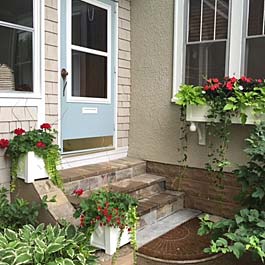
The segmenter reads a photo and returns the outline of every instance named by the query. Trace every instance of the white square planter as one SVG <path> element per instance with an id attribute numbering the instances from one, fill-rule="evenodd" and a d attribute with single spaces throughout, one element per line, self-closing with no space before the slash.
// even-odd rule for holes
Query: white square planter
<path id="1" fill-rule="evenodd" d="M 186 119 L 187 121 L 196 122 L 208 122 L 210 121 L 208 117 L 207 118 L 209 107 L 206 105 L 188 105 L 187 108 L 186 115 Z M 253 124 L 257 123 L 258 120 L 265 120 L 265 114 L 255 115 L 252 114 L 252 109 L 250 108 L 245 110 L 248 117 L 246 123 L 247 124 Z M 241 121 L 239 116 L 235 116 L 237 117 L 232 117 L 231 121 L 235 124 L 241 124 Z M 215 122 L 219 122 L 218 118 Z"/>
<path id="2" fill-rule="evenodd" d="M 101 249 L 104 249 L 106 254 L 111 255 L 115 253 L 117 246 L 120 230 L 119 228 L 115 228 L 106 226 L 98 226 L 97 228 L 92 234 L 90 241 L 91 245 Z M 120 247 L 130 242 L 130 235 L 128 231 L 128 229 L 124 229 L 121 239 L 120 243 Z"/>
<path id="3" fill-rule="evenodd" d="M 27 183 L 33 183 L 35 179 L 36 180 L 41 179 L 46 179 L 50 178 L 45 168 L 45 165 L 43 159 L 39 157 L 32 151 L 30 152 L 29 152 L 24 156 L 19 159 L 18 166 L 18 173 L 17 177 L 23 179 Z"/>

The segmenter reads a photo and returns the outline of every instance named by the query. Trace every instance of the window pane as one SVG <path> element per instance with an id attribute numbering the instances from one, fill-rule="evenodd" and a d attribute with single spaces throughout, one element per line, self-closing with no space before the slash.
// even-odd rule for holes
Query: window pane
<path id="1" fill-rule="evenodd" d="M 250 0 L 249 5 L 249 10 L 248 29 L 248 36 L 257 35 L 263 34 L 262 30 L 263 26 L 263 22 L 264 4 L 264 0 Z"/>
<path id="2" fill-rule="evenodd" d="M 32 33 L 24 31 L 7 28 L 0 26 L 0 34 L 1 38 L 0 45 L 0 91 L 6 90 L 29 91 L 33 91 L 32 58 Z"/>
<path id="3" fill-rule="evenodd" d="M 17 24 L 30 27 L 33 27 L 33 0 L 3 0 L 1 1 L 0 14 L 0 21 L 8 22 Z"/>
<path id="4" fill-rule="evenodd" d="M 214 38 L 214 26 L 215 8 L 215 0 L 208 0 L 203 2 L 203 12 L 202 31 L 202 40 L 213 40 Z"/>
<path id="5" fill-rule="evenodd" d="M 190 0 L 189 13 L 189 34 L 188 41 L 190 42 L 195 41 L 199 41 L 200 39 L 200 29 L 201 11 L 201 0 Z"/>
<path id="6" fill-rule="evenodd" d="M 76 45 L 106 52 L 107 50 L 107 10 L 92 5 L 79 0 L 73 0 L 72 5 L 72 44 Z"/>
<path id="7" fill-rule="evenodd" d="M 246 59 L 246 75 L 255 78 L 264 78 L 265 76 L 265 63 L 264 65 L 265 57 L 265 48 L 264 50 L 265 44 L 265 38 L 258 38 L 256 39 L 249 39 L 247 40 Z"/>
<path id="8" fill-rule="evenodd" d="M 72 75 L 73 73 L 72 82 L 72 95 L 78 97 L 88 97 L 103 98 L 107 98 L 107 58 L 102 56 L 94 55 L 72 50 Z"/>
<path id="9" fill-rule="evenodd" d="M 191 44 L 187 45 L 186 50 L 186 62 L 185 79 L 185 83 L 197 85 L 202 84 L 205 78 L 214 77 L 221 78 L 225 76 L 225 68 L 226 46 L 226 41 L 222 42 L 218 42 L 199 44 Z"/>
<path id="10" fill-rule="evenodd" d="M 228 25 L 229 7 L 229 0 L 218 0 L 217 5 L 216 24 L 216 39 L 226 39 L 227 37 Z"/>

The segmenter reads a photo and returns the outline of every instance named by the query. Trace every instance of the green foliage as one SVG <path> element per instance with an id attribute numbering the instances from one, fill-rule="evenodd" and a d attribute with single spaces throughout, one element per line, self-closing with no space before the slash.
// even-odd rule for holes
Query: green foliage
<path id="1" fill-rule="evenodd" d="M 202 105 L 206 104 L 206 100 L 203 95 L 203 91 L 201 86 L 185 85 L 181 85 L 180 88 L 179 92 L 177 93 L 176 98 L 177 99 L 176 104 L 183 106 L 192 105 Z"/>
<path id="2" fill-rule="evenodd" d="M 210 221 L 207 215 L 202 219 L 201 226 L 198 232 L 201 235 L 211 233 L 212 237 L 211 246 L 204 251 L 211 253 L 233 253 L 238 259 L 247 251 L 260 258 L 264 263 L 265 257 L 265 186 L 264 182 L 265 172 L 265 124 L 262 123 L 256 127 L 250 137 L 247 139 L 248 147 L 245 151 L 248 155 L 250 159 L 247 165 L 239 167 L 239 169 L 234 172 L 237 176 L 238 180 L 241 184 L 241 193 L 239 197 L 242 206 L 247 208 L 241 209 L 239 213 L 235 215 L 233 219 L 227 219 L 214 223 Z"/>
<path id="3" fill-rule="evenodd" d="M 37 218 L 39 214 L 39 209 L 47 207 L 47 198 L 48 197 L 44 196 L 41 203 L 32 202 L 31 205 L 28 201 L 21 199 L 17 198 L 14 202 L 10 203 L 6 196 L 7 190 L 3 188 L 0 191 L 0 231 L 6 228 L 17 230 L 26 224 L 37 225 Z"/>
<path id="4" fill-rule="evenodd" d="M 76 230 L 74 226 L 70 225 L 60 228 L 58 225 L 53 227 L 54 226 L 49 225 L 45 228 L 44 223 L 35 228 L 31 225 L 26 225 L 17 232 L 10 229 L 5 229 L 0 235 L 0 265 L 17 265 L 21 264 L 32 265 L 38 264 L 39 265 L 91 265 L 96 264 L 96 259 L 94 254 L 94 250 L 90 247 L 89 242 L 85 234 Z"/>

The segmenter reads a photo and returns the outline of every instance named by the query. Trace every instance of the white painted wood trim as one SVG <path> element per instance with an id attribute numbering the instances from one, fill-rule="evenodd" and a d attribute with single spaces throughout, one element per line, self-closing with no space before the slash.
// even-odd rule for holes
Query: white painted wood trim
<path id="1" fill-rule="evenodd" d="M 40 78 L 41 72 L 41 49 L 40 49 L 42 38 L 41 40 L 42 22 L 42 12 L 44 4 L 44 0 L 33 0 L 33 28 L 23 26 L 12 23 L 5 22 L 1 22 L 1 25 L 12 28 L 27 31 L 32 32 L 33 42 L 33 86 L 34 92 L 18 92 L 16 91 L 0 92 L 0 98 L 10 98 L 11 101 L 17 101 L 18 98 L 37 98 L 41 99 L 41 93 L 40 89 L 41 85 L 41 76 Z M 15 103 L 10 103 L 13 104 Z"/>
<path id="2" fill-rule="evenodd" d="M 66 169 L 76 167 L 93 164 L 97 163 L 106 162 L 110 161 L 127 157 L 128 153 L 128 147 L 122 147 L 115 150 L 105 151 L 91 154 L 83 155 L 71 155 L 73 156 L 63 155 L 62 158 L 60 168 L 61 169 Z"/>
<path id="3" fill-rule="evenodd" d="M 171 101 L 175 103 L 176 99 L 175 96 L 179 89 L 179 87 L 183 82 L 184 70 L 184 38 L 185 34 L 184 27 L 184 20 L 187 16 L 183 15 L 185 8 L 185 0 L 175 0 L 174 3 L 174 41 L 173 62 L 173 72 L 172 97 Z"/>
<path id="4" fill-rule="evenodd" d="M 58 55 L 57 53 L 58 59 L 58 85 L 57 89 L 58 93 L 58 130 L 57 141 L 60 148 L 62 149 L 63 145 L 62 147 L 62 115 L 61 108 L 62 94 L 61 87 L 62 83 L 61 70 L 61 15 L 62 17 L 61 10 L 61 0 L 57 0 L 57 4 L 58 20 L 57 28 L 58 36 L 57 34 L 58 50 Z"/>
<path id="5" fill-rule="evenodd" d="M 245 0 L 234 0 L 232 1 L 231 2 L 231 19 L 230 26 L 231 24 L 229 40 L 230 41 L 229 58 L 229 73 L 228 71 L 229 76 L 234 76 L 238 78 L 241 76 L 242 72 L 243 58 L 244 58 L 243 53 L 243 46 L 244 36 L 243 32 L 245 16 L 244 18 L 244 8 Z"/>

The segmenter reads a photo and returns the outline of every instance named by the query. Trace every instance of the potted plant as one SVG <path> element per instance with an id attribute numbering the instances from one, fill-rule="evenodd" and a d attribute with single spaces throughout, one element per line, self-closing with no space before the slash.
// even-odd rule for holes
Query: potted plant
<path id="1" fill-rule="evenodd" d="M 81 199 L 80 206 L 74 214 L 74 218 L 80 218 L 80 227 L 91 235 L 91 245 L 104 249 L 107 254 L 113 255 L 117 248 L 130 242 L 136 251 L 136 232 L 137 220 L 138 220 L 136 211 L 138 202 L 135 198 L 127 194 L 115 192 L 111 192 L 105 189 L 101 189 L 92 193 L 90 197 Z M 81 188 L 73 192 L 78 196 L 82 195 Z"/>
<path id="2" fill-rule="evenodd" d="M 16 177 L 24 179 L 26 183 L 31 183 L 37 179 L 50 178 L 53 183 L 59 187 L 62 187 L 62 181 L 57 170 L 57 166 L 60 161 L 60 150 L 58 145 L 53 143 L 56 134 L 56 130 L 51 128 L 51 125 L 47 123 L 43 123 L 40 127 L 40 129 L 35 129 L 26 131 L 22 128 L 18 128 L 13 131 L 15 135 L 13 139 L 9 140 L 5 139 L 0 139 L 0 148 L 6 149 L 5 154 L 11 161 L 11 175 L 12 177 L 11 190 L 14 189 L 14 185 Z"/>

